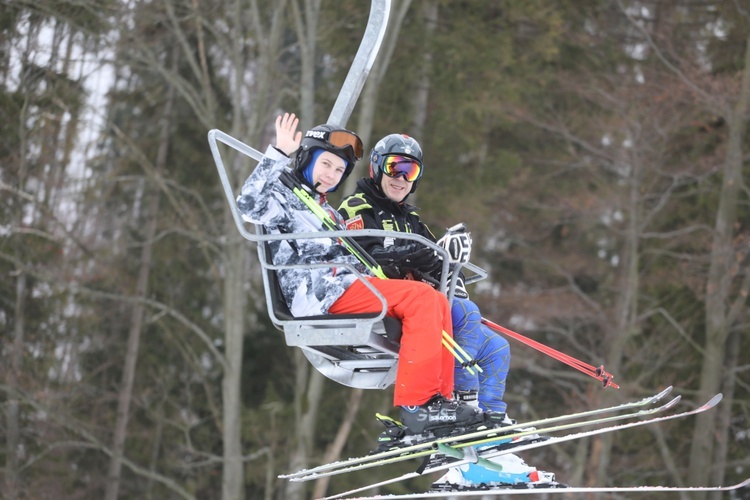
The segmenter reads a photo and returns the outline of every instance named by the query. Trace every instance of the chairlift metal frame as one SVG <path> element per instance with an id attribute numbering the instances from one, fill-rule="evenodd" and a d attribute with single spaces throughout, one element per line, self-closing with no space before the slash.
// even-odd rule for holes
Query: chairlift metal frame
<path id="1" fill-rule="evenodd" d="M 322 233 L 267 234 L 262 226 L 252 224 L 254 231 L 249 231 L 236 203 L 234 191 L 220 152 L 219 142 L 258 162 L 264 157 L 261 152 L 217 129 L 208 132 L 208 141 L 235 225 L 243 238 L 256 243 L 262 274 L 268 314 L 274 326 L 284 332 L 287 345 L 299 347 L 314 367 L 329 379 L 350 387 L 369 389 L 384 389 L 395 382 L 401 329 L 400 321 L 386 315 L 387 305 L 384 297 L 352 266 L 348 266 L 380 301 L 383 309 L 377 314 L 355 315 L 331 315 L 297 318 L 292 316 L 282 296 L 275 272 L 280 269 L 323 267 L 332 266 L 328 264 L 273 266 L 267 246 L 269 241 L 320 238 Z M 345 126 L 376 56 L 384 35 L 390 9 L 390 0 L 373 0 L 365 34 L 328 121 L 341 126 Z M 449 254 L 445 249 L 419 235 L 372 229 L 329 231 L 325 235 L 330 238 L 365 236 L 391 237 L 418 241 L 430 247 L 443 256 L 443 277 L 440 289 L 452 300 L 458 273 L 454 271 L 452 281 L 447 282 Z M 487 277 L 484 270 L 467 262 L 463 267 L 474 273 L 465 280 L 467 285 Z"/>

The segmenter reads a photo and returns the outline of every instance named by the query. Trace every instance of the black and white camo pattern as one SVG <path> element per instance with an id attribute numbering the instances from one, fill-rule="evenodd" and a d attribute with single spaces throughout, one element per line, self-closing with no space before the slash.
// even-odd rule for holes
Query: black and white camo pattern
<path id="1" fill-rule="evenodd" d="M 244 184 L 237 202 L 244 219 L 250 222 L 264 225 L 270 233 L 299 233 L 325 231 L 323 225 L 295 194 L 278 180 L 280 173 L 289 167 L 291 160 L 274 148 L 269 147 L 260 163 Z M 357 278 L 353 272 L 343 267 L 296 269 L 278 271 L 282 291 L 291 312 L 296 317 L 301 317 L 327 314 L 329 308 Z M 344 246 L 330 238 L 321 238 L 278 241 L 270 241 L 272 261 L 275 265 L 322 263 L 346 263 L 354 265 L 356 269 L 366 276 L 372 275 Z M 317 193 L 311 194 L 337 222 L 342 222 L 341 216 Z"/>

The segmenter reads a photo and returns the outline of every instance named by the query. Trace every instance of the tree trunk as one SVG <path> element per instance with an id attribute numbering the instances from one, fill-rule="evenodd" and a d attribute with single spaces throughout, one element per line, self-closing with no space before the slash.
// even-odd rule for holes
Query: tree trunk
<path id="1" fill-rule="evenodd" d="M 638 312 L 639 266 L 641 211 L 641 173 L 644 167 L 637 155 L 631 154 L 627 161 L 632 167 L 632 172 L 628 180 L 627 204 L 628 224 L 623 245 L 623 256 L 624 264 L 619 286 L 615 311 L 615 327 L 609 341 L 610 346 L 606 358 L 606 367 L 609 372 L 615 374 L 620 372 L 625 346 L 637 330 L 635 324 Z M 592 448 L 597 452 L 591 454 L 589 469 L 592 473 L 588 482 L 590 486 L 607 484 L 608 470 L 614 439 L 613 434 L 606 434 L 593 439 Z M 609 391 L 598 394 L 597 403 L 605 405 L 615 404 L 617 394 Z"/>
<path id="2" fill-rule="evenodd" d="M 224 213 L 224 225 L 227 238 L 223 259 L 225 266 L 223 286 L 224 335 L 226 358 L 226 368 L 222 380 L 222 439 L 223 445 L 222 500 L 236 500 L 244 498 L 245 483 L 243 459 L 241 418 L 242 410 L 241 390 L 242 356 L 247 325 L 246 318 L 248 292 L 246 288 L 250 275 L 247 243 L 236 231 L 231 214 L 227 209 Z M 258 2 L 252 1 L 249 8 L 251 23 L 259 49 L 257 89 L 247 91 L 253 103 L 253 114 L 248 116 L 245 112 L 246 74 L 244 70 L 248 62 L 245 56 L 245 37 L 240 35 L 250 28 L 244 24 L 246 3 L 238 0 L 234 4 L 233 28 L 234 34 L 229 44 L 231 65 L 235 69 L 232 90 L 232 121 L 230 135 L 253 143 L 261 140 L 266 109 L 275 109 L 279 96 L 271 96 L 274 78 L 274 62 L 277 58 L 282 31 L 283 12 L 286 6 L 286 0 L 274 1 L 271 28 L 265 32 Z M 231 170 L 236 173 L 235 183 L 238 188 L 249 174 L 240 165 L 247 166 L 245 161 L 230 150 L 227 163 L 235 167 Z M 204 93 L 213 92 L 206 78 Z"/>
<path id="3" fill-rule="evenodd" d="M 339 459 L 342 450 L 348 439 L 353 423 L 357 416 L 361 402 L 363 393 L 363 389 L 356 389 L 351 392 L 348 404 L 336 437 L 327 450 L 322 460 L 322 463 L 330 463 Z M 325 495 L 330 480 L 330 476 L 326 476 L 316 481 L 313 493 L 313 498 L 319 498 Z"/>
<path id="4" fill-rule="evenodd" d="M 294 409 L 295 417 L 295 431 L 294 448 L 290 456 L 290 470 L 299 470 L 308 466 L 316 430 L 318 412 L 322 398 L 324 382 L 323 375 L 312 369 L 301 351 L 297 349 L 294 356 L 295 360 L 296 374 Z M 304 483 L 288 481 L 284 498 L 291 500 L 304 500 L 305 487 Z"/>
<path id="5" fill-rule="evenodd" d="M 241 391 L 242 356 L 244 343 L 245 314 L 247 303 L 243 286 L 247 279 L 246 264 L 247 254 L 244 242 L 236 241 L 226 249 L 228 262 L 227 274 L 224 278 L 225 354 L 227 367 L 222 379 L 223 419 L 223 459 L 222 500 L 239 500 L 244 498 L 244 472 L 242 458 L 241 410 L 242 406 Z"/>
<path id="6" fill-rule="evenodd" d="M 740 333 L 733 333 L 727 343 L 727 358 L 726 362 L 722 404 L 717 410 L 718 432 L 716 436 L 716 448 L 714 452 L 713 470 L 710 476 L 712 485 L 720 485 L 724 483 L 726 467 L 726 457 L 729 449 L 730 431 L 734 395 L 736 383 L 736 371 L 738 363 L 740 344 Z M 713 500 L 720 500 L 723 495 L 719 491 L 708 495 Z"/>
<path id="7" fill-rule="evenodd" d="M 424 139 L 424 132 L 428 111 L 433 54 L 432 49 L 432 36 L 438 24 L 439 5 L 437 1 L 431 0 L 427 0 L 423 5 L 423 16 L 425 20 L 425 35 L 421 63 L 418 67 L 419 75 L 419 79 L 418 86 L 415 93 L 414 104 L 413 117 L 411 125 L 411 130 L 407 132 L 414 136 L 421 145 L 424 153 L 425 148 Z M 417 203 L 418 192 L 411 195 L 410 203 L 415 204 Z"/>
<path id="8" fill-rule="evenodd" d="M 105 496 L 105 500 L 117 500 L 121 479 L 121 473 L 127 429 L 141 333 L 143 328 L 144 304 L 139 302 L 134 305 L 132 312 L 121 388 L 119 394 L 112 448 L 112 454 L 109 465 Z M 147 222 L 135 294 L 139 299 L 147 296 L 153 249 L 153 239 L 156 231 L 161 193 L 155 188 L 146 214 Z M 167 157 L 172 109 L 174 98 L 174 87 L 170 85 L 167 97 L 156 164 L 156 174 L 163 172 Z"/>
<path id="9" fill-rule="evenodd" d="M 5 471 L 5 493 L 7 500 L 15 500 L 20 497 L 20 483 L 18 450 L 20 443 L 20 407 L 17 393 L 18 389 L 18 380 L 21 370 L 21 364 L 23 352 L 23 343 L 25 324 L 24 318 L 25 312 L 25 302 L 27 283 L 27 274 L 19 269 L 16 282 L 16 299 L 14 313 L 14 325 L 12 341 L 9 351 L 9 361 L 6 374 L 7 391 L 6 414 L 7 433 L 6 437 L 7 455 Z"/>
<path id="10" fill-rule="evenodd" d="M 18 448 L 21 442 L 20 427 L 20 409 L 18 393 L 18 379 L 21 374 L 21 367 L 23 359 L 23 345 L 25 325 L 27 274 L 17 266 L 16 288 L 15 292 L 16 298 L 14 310 L 13 340 L 10 346 L 8 363 L 6 367 L 7 399 L 5 417 L 5 421 L 8 428 L 5 438 L 7 449 L 7 456 L 5 470 L 5 493 L 9 500 L 14 500 L 19 497 L 21 484 L 19 475 Z M 19 139 L 18 168 L 18 189 L 22 191 L 26 183 L 26 127 L 21 125 L 18 131 Z M 20 114 L 20 124 L 24 123 L 27 118 L 28 101 L 24 101 Z M 16 260 L 20 263 L 23 249 L 17 244 L 14 252 Z M 17 223 L 20 228 L 23 223 L 23 210 L 19 210 L 17 214 Z"/>
<path id="11" fill-rule="evenodd" d="M 296 470 L 307 467 L 317 424 L 317 419 L 323 388 L 323 375 L 312 369 L 301 351 L 295 350 L 294 360 L 295 374 L 294 414 L 294 447 L 290 455 L 290 470 Z M 311 127 L 315 119 L 315 80 L 317 28 L 320 11 L 320 0 L 303 0 L 302 8 L 296 0 L 291 2 L 301 56 L 300 107 L 299 111 L 300 127 L 303 131 Z M 287 482 L 284 499 L 300 500 L 304 498 L 305 488 L 303 483 Z"/>
<path id="12" fill-rule="evenodd" d="M 317 55 L 316 51 L 317 41 L 317 31 L 321 0 L 304 0 L 301 9 L 297 0 L 293 0 L 292 4 L 297 36 L 299 43 L 301 57 L 300 62 L 301 67 L 300 82 L 300 103 L 298 115 L 300 122 L 300 127 L 303 131 L 314 126 L 315 114 L 315 72 Z"/>
<path id="13" fill-rule="evenodd" d="M 740 94 L 735 108 L 730 112 L 728 117 L 729 137 L 726 160 L 723 170 L 723 182 L 716 217 L 713 244 L 711 249 L 709 271 L 706 287 L 706 334 L 704 359 L 700 379 L 700 386 L 697 394 L 698 402 L 705 402 L 720 389 L 724 371 L 727 339 L 731 328 L 728 317 L 734 261 L 733 236 L 736 223 L 739 193 L 742 183 L 742 171 L 743 163 L 742 144 L 747 124 L 746 114 L 750 100 L 750 36 L 746 41 L 745 64 Z M 689 476 L 691 483 L 696 486 L 706 484 L 711 476 L 711 466 L 714 455 L 715 432 L 722 433 L 723 429 L 716 429 L 716 412 L 704 412 L 696 417 L 690 453 Z M 704 494 L 695 498 L 705 498 Z"/>
<path id="14" fill-rule="evenodd" d="M 222 500 L 241 500 L 244 496 L 244 470 L 242 464 L 241 404 L 241 384 L 242 356 L 246 323 L 245 318 L 247 302 L 244 286 L 247 281 L 247 259 L 246 242 L 238 235 L 229 211 L 225 209 L 223 218 L 227 242 L 224 251 L 223 300 L 225 360 L 225 368 L 222 379 Z M 242 38 L 237 34 L 231 42 L 231 60 L 235 69 L 232 101 L 234 109 L 231 134 L 235 137 L 242 137 L 244 130 L 242 115 L 242 80 L 240 68 L 244 67 L 245 61 L 242 48 Z M 234 27 L 237 33 L 242 30 L 240 2 L 235 2 Z M 229 157 L 229 164 L 233 164 L 238 157 L 232 152 Z"/>

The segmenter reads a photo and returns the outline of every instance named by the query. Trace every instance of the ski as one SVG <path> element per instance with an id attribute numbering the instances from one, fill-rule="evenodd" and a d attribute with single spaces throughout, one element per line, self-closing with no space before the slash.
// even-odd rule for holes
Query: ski
<path id="1" fill-rule="evenodd" d="M 526 444 L 521 443 L 510 448 L 499 450 L 478 450 L 478 457 L 485 460 L 494 457 L 509 453 L 514 453 L 531 449 L 616 431 L 637 427 L 695 415 L 715 407 L 722 400 L 722 394 L 717 394 L 706 403 L 694 409 L 680 413 L 623 424 L 620 424 L 558 437 L 551 437 L 544 441 Z M 410 472 L 397 477 L 382 481 L 330 496 L 321 500 L 330 500 L 344 497 L 378 487 L 398 482 L 470 463 L 479 463 L 470 455 L 468 458 L 451 461 L 447 460 L 437 465 L 428 463 L 425 467 L 416 472 Z M 680 398 L 676 398 L 663 406 L 670 406 Z M 465 443 L 469 446 L 476 446 L 476 444 Z M 457 445 L 452 447 L 458 451 Z M 571 491 L 569 487 L 564 491 Z"/>
<path id="2" fill-rule="evenodd" d="M 635 412 L 540 428 L 536 427 L 527 427 L 509 426 L 515 428 L 517 432 L 507 433 L 508 427 L 483 431 L 435 440 L 425 444 L 417 449 L 398 455 L 392 455 L 372 461 L 362 461 L 356 464 L 316 472 L 301 476 L 295 476 L 291 481 L 306 481 L 316 479 L 320 477 L 342 474 L 435 454 L 438 447 L 446 444 L 456 449 L 501 441 L 505 443 L 511 443 L 513 449 L 517 449 L 519 439 L 529 436 L 560 431 L 653 414 L 672 408 L 680 399 L 680 395 L 666 404 L 656 408 L 645 409 Z"/>
<path id="3" fill-rule="evenodd" d="M 387 451 L 326 464 L 292 473 L 279 475 L 278 478 L 291 479 L 300 478 L 368 462 L 373 462 L 386 458 L 431 448 L 436 443 L 446 443 L 458 440 L 469 440 L 497 433 L 498 429 L 485 430 L 457 436 L 428 441 Z M 637 401 L 629 402 L 609 407 L 542 419 L 504 427 L 500 429 L 503 433 L 533 426 L 544 426 L 554 423 L 597 416 L 602 414 L 611 413 L 644 407 L 657 402 L 671 392 L 672 385 L 657 394 Z"/>
<path id="4" fill-rule="evenodd" d="M 350 497 L 351 499 L 366 500 L 389 500 L 423 498 L 443 498 L 447 496 L 454 497 L 484 496 L 494 493 L 505 495 L 552 494 L 558 493 L 569 494 L 604 493 L 653 493 L 660 492 L 664 493 L 673 492 L 723 492 L 735 490 L 750 486 L 750 477 L 734 485 L 710 487 L 681 487 L 659 486 L 611 487 L 534 487 L 528 488 L 523 486 L 519 487 L 513 487 L 491 490 L 426 492 L 426 493 L 383 495 L 360 497 Z"/>

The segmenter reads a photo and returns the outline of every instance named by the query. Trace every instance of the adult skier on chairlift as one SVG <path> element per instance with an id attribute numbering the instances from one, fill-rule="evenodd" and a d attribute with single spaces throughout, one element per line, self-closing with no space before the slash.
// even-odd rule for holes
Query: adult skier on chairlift
<path id="1" fill-rule="evenodd" d="M 422 148 L 415 139 L 403 134 L 390 134 L 378 141 L 370 154 L 369 176 L 359 180 L 354 193 L 343 200 L 339 209 L 349 229 L 379 229 L 418 234 L 445 247 L 456 261 L 467 262 L 470 252 L 471 239 L 463 226 L 453 227 L 439 241 L 421 220 L 416 207 L 405 202 L 409 195 L 415 192 L 424 172 Z M 484 325 L 478 306 L 470 299 L 465 287 L 463 275 L 459 275 L 451 308 L 451 314 L 454 338 L 476 363 L 480 369 L 470 372 L 457 361 L 454 370 L 456 396 L 459 400 L 477 405 L 500 424 L 513 422 L 506 415 L 507 404 L 503 401 L 510 362 L 510 349 L 508 341 Z M 439 285 L 442 271 L 442 257 L 426 246 L 412 240 L 368 236 L 355 239 L 394 279 L 414 279 Z M 452 469 L 439 483 L 509 483 L 539 481 L 540 473 L 514 455 L 502 456 L 503 472 L 498 472 L 470 464 L 458 469 Z M 541 477 L 550 481 L 550 475 L 545 473 Z"/>

